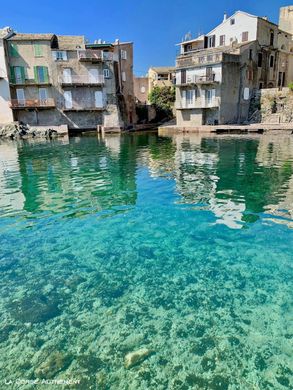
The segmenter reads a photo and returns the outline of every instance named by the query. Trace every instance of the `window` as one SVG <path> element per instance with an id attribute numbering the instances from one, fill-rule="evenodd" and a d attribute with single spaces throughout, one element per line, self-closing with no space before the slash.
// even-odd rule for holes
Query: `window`
<path id="1" fill-rule="evenodd" d="M 121 59 L 126 60 L 127 60 L 127 51 L 123 50 L 121 50 Z"/>
<path id="2" fill-rule="evenodd" d="M 249 60 L 252 60 L 253 58 L 253 52 L 251 48 L 249 51 Z"/>
<path id="3" fill-rule="evenodd" d="M 230 25 L 234 25 L 235 23 L 235 19 L 233 18 L 231 19 L 230 20 Z"/>
<path id="4" fill-rule="evenodd" d="M 140 90 L 141 93 L 145 93 L 146 91 L 146 89 L 143 85 Z"/>
<path id="5" fill-rule="evenodd" d="M 209 49 L 211 47 L 215 47 L 215 40 L 216 36 L 214 35 L 210 36 L 208 36 L 208 45 Z"/>
<path id="6" fill-rule="evenodd" d="M 99 90 L 97 91 L 95 91 L 95 107 L 98 108 L 103 108 L 103 92 Z"/>
<path id="7" fill-rule="evenodd" d="M 68 57 L 67 59 L 67 51 L 54 51 L 52 52 L 53 58 L 56 61 L 67 61 Z"/>
<path id="8" fill-rule="evenodd" d="M 244 42 L 248 41 L 248 34 L 249 34 L 247 30 L 246 32 L 242 32 L 242 42 Z"/>
<path id="9" fill-rule="evenodd" d="M 252 71 L 251 69 L 247 71 L 247 79 L 250 81 L 254 80 L 253 79 L 253 69 Z"/>
<path id="10" fill-rule="evenodd" d="M 258 53 L 258 67 L 262 67 L 262 62 L 263 58 L 262 53 Z"/>
<path id="11" fill-rule="evenodd" d="M 34 53 L 35 57 L 42 57 L 43 55 L 43 49 L 41 45 L 39 44 L 34 44 Z"/>
<path id="12" fill-rule="evenodd" d="M 198 62 L 200 63 L 204 63 L 205 61 L 205 57 L 198 57 Z"/>
<path id="13" fill-rule="evenodd" d="M 245 87 L 247 88 L 244 88 L 243 97 L 244 100 L 249 100 L 250 95 L 250 91 L 249 88 Z"/>
<path id="14" fill-rule="evenodd" d="M 25 105 L 25 96 L 24 89 L 16 89 L 16 93 L 17 99 L 19 105 Z"/>
<path id="15" fill-rule="evenodd" d="M 35 66 L 34 69 L 34 77 L 36 82 L 41 83 L 48 83 L 49 81 L 48 72 L 48 68 L 44 66 Z"/>
<path id="16" fill-rule="evenodd" d="M 186 44 L 188 45 L 184 45 L 184 52 L 187 52 L 192 50 L 192 45 L 190 44 Z"/>
<path id="17" fill-rule="evenodd" d="M 40 101 L 45 103 L 46 102 L 48 98 L 47 89 L 45 88 L 40 88 L 39 91 L 39 99 Z"/>
<path id="18" fill-rule="evenodd" d="M 219 42 L 220 46 L 225 46 L 225 35 L 221 35 L 220 38 Z"/>
<path id="19" fill-rule="evenodd" d="M 9 48 L 9 52 L 11 57 L 19 57 L 18 46 L 14 43 L 10 43 Z"/>
<path id="20" fill-rule="evenodd" d="M 272 30 L 270 33 L 270 46 L 273 46 L 274 44 L 274 33 Z"/>
<path id="21" fill-rule="evenodd" d="M 110 78 L 110 70 L 108 69 L 104 69 L 103 72 L 105 78 Z"/>
<path id="22" fill-rule="evenodd" d="M 122 81 L 125 82 L 126 80 L 126 74 L 123 70 L 122 75 Z"/>
<path id="23" fill-rule="evenodd" d="M 168 74 L 158 74 L 157 76 L 157 80 L 168 80 Z"/>
<path id="24" fill-rule="evenodd" d="M 272 54 L 270 57 L 270 68 L 273 68 L 274 66 L 274 57 Z"/>
<path id="25" fill-rule="evenodd" d="M 71 91 L 65 91 L 64 94 L 64 98 L 65 108 L 67 109 L 71 109 L 73 107 L 72 100 L 72 95 Z"/>
<path id="26" fill-rule="evenodd" d="M 72 83 L 72 75 L 71 68 L 64 68 L 63 71 L 63 79 L 62 79 L 64 83 L 70 83 L 68 84 Z"/>
<path id="27" fill-rule="evenodd" d="M 205 95 L 207 102 L 208 103 L 212 103 L 212 101 L 215 96 L 215 92 L 216 90 L 214 89 L 210 89 L 212 90 L 207 90 L 205 91 Z"/>
<path id="28" fill-rule="evenodd" d="M 12 83 L 19 84 L 24 84 L 25 82 L 25 68 L 21 66 L 17 66 L 15 67 L 11 67 L 10 70 L 10 78 Z"/>
<path id="29" fill-rule="evenodd" d="M 186 90 L 186 100 L 187 104 L 192 104 L 194 103 L 195 91 L 196 90 Z"/>

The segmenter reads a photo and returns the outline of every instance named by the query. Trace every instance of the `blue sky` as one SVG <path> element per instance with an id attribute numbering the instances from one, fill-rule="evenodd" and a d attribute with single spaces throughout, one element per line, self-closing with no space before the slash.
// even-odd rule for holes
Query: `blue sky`
<path id="1" fill-rule="evenodd" d="M 1 26 L 10 26 L 19 32 L 50 32 L 58 34 L 79 35 L 84 35 L 91 41 L 100 38 L 107 41 L 114 41 L 117 37 L 122 41 L 134 41 L 134 70 L 137 75 L 145 74 L 149 66 L 173 65 L 175 61 L 176 51 L 175 43 L 180 42 L 182 37 L 189 31 L 195 36 L 200 32 L 207 32 L 222 21 L 224 10 L 230 15 L 238 9 L 260 16 L 268 16 L 271 21 L 278 23 L 279 7 L 292 4 L 293 0 L 288 2 L 273 0 L 208 0 L 201 1 L 193 0 L 111 0 L 107 1 L 93 0 L 70 0 L 46 1 L 26 0 L 2 1 L 0 17 Z"/>

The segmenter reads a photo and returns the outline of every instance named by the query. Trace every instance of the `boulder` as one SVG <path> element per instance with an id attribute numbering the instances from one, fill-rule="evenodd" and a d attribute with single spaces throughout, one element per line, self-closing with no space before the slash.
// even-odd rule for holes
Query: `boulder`
<path id="1" fill-rule="evenodd" d="M 141 363 L 151 355 L 155 352 L 151 350 L 146 348 L 143 348 L 129 353 L 125 356 L 125 368 L 128 369 L 129 369 Z"/>

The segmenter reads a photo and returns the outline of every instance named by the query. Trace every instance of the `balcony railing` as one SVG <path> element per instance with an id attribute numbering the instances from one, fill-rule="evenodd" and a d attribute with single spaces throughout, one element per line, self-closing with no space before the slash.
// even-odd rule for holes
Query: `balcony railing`
<path id="1" fill-rule="evenodd" d="M 109 61 L 113 60 L 113 53 L 111 52 L 107 52 L 100 50 L 79 50 L 77 51 L 78 59 L 81 61 Z"/>
<path id="2" fill-rule="evenodd" d="M 100 111 L 105 110 L 105 105 L 98 105 L 96 107 L 95 103 L 87 103 L 79 102 L 81 103 L 73 102 L 72 106 L 71 107 L 68 105 L 63 108 L 64 111 Z"/>
<path id="3" fill-rule="evenodd" d="M 50 85 L 51 83 L 52 82 L 48 79 L 49 80 L 42 80 L 44 81 L 32 79 L 14 78 L 16 79 L 10 80 L 11 85 L 12 84 L 17 85 L 29 86 L 32 85 Z"/>
<path id="4" fill-rule="evenodd" d="M 47 99 L 26 99 L 22 100 L 14 99 L 11 100 L 11 108 L 50 108 L 55 107 L 55 101 L 52 97 Z"/>
<path id="5" fill-rule="evenodd" d="M 217 82 L 219 82 L 215 80 L 215 73 L 211 73 L 213 74 L 199 76 L 197 75 L 188 76 L 185 78 L 187 79 L 182 82 L 179 77 L 176 81 L 176 85 L 178 86 L 196 84 L 211 84 Z"/>
<path id="6" fill-rule="evenodd" d="M 94 75 L 74 75 L 70 76 L 62 76 L 59 78 L 59 82 L 64 85 L 100 85 L 104 84 L 105 80 L 104 76 L 102 75 L 92 76 Z"/>
<path id="7" fill-rule="evenodd" d="M 211 99 L 204 98 L 200 99 L 200 98 L 194 100 L 190 102 L 186 101 L 182 101 L 176 102 L 175 107 L 175 108 L 179 110 L 184 109 L 194 109 L 211 108 L 215 108 L 220 106 L 220 101 L 219 97 L 215 97 Z"/>

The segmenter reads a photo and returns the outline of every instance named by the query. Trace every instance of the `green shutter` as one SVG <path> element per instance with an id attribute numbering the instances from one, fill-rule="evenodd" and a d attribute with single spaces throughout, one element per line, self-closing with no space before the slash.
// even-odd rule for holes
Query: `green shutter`
<path id="1" fill-rule="evenodd" d="M 24 84 L 25 80 L 25 69 L 22 65 L 20 68 L 21 70 L 21 75 L 22 81 Z"/>
<path id="2" fill-rule="evenodd" d="M 46 83 L 50 82 L 49 81 L 48 69 L 47 67 L 43 67 L 44 81 Z"/>
<path id="3" fill-rule="evenodd" d="M 34 44 L 34 51 L 35 57 L 39 57 L 43 56 L 42 46 L 39 44 Z"/>
<path id="4" fill-rule="evenodd" d="M 9 46 L 10 50 L 9 49 L 10 53 L 10 56 L 13 57 L 19 57 L 18 48 L 16 44 L 12 43 L 11 42 Z"/>
<path id="5" fill-rule="evenodd" d="M 14 67 L 12 66 L 10 66 L 10 79 L 11 83 L 15 83 L 15 76 Z"/>
<path id="6" fill-rule="evenodd" d="M 38 67 L 36 66 L 34 66 L 34 76 L 35 82 L 38 82 L 39 81 L 38 72 Z"/>

